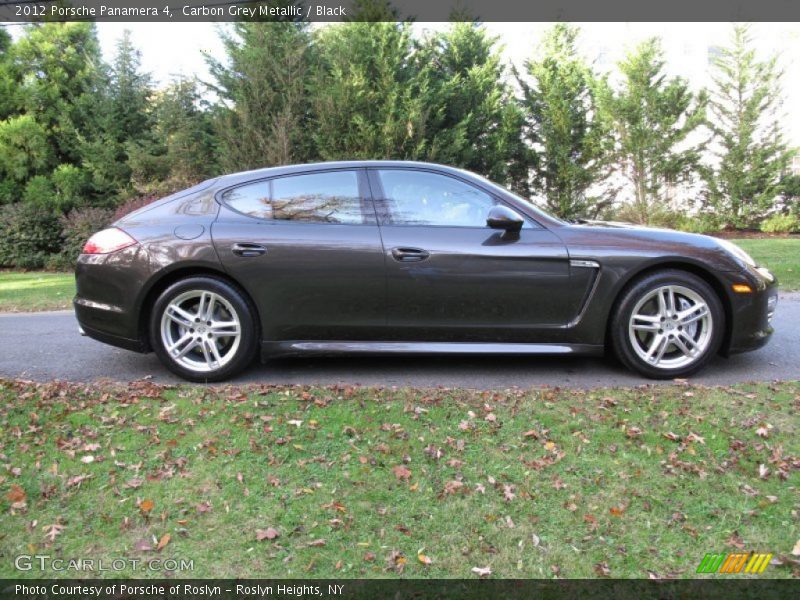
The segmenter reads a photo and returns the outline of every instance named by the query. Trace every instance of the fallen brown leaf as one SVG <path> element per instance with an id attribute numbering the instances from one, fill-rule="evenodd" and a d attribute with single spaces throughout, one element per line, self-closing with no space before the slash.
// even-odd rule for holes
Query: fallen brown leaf
<path id="1" fill-rule="evenodd" d="M 458 481 L 456 480 L 452 480 L 447 482 L 444 487 L 444 494 L 454 494 L 462 490 L 464 486 L 463 482 Z"/>
<path id="2" fill-rule="evenodd" d="M 476 574 L 480 577 L 489 577 L 492 573 L 491 568 L 487 566 L 488 567 L 473 567 L 470 571 Z"/>
<path id="3" fill-rule="evenodd" d="M 156 548 L 157 551 L 160 551 L 170 542 L 171 536 L 170 534 L 164 534 L 160 539 Z"/>
<path id="4" fill-rule="evenodd" d="M 9 501 L 13 503 L 25 502 L 26 498 L 26 494 L 23 488 L 16 484 L 12 484 L 11 489 L 6 496 Z"/>
<path id="5" fill-rule="evenodd" d="M 408 482 L 412 474 L 412 472 L 404 465 L 398 465 L 393 468 L 393 472 L 395 476 L 398 480 L 402 480 Z"/>
<path id="6" fill-rule="evenodd" d="M 260 529 L 256 531 L 256 537 L 257 541 L 270 540 L 276 539 L 281 534 L 274 528 L 270 527 L 266 529 Z"/>
<path id="7" fill-rule="evenodd" d="M 503 491 L 504 499 L 509 502 L 515 499 L 516 495 L 514 492 L 514 486 L 507 484 L 503 484 Z"/>
<path id="8" fill-rule="evenodd" d="M 608 577 L 610 574 L 610 568 L 606 562 L 600 562 L 594 565 L 594 572 L 599 576 L 604 577 Z"/>
<path id="9" fill-rule="evenodd" d="M 45 533 L 45 537 L 49 539 L 51 542 L 55 541 L 55 538 L 63 532 L 64 526 L 59 524 L 51 524 L 43 526 L 43 530 Z"/>

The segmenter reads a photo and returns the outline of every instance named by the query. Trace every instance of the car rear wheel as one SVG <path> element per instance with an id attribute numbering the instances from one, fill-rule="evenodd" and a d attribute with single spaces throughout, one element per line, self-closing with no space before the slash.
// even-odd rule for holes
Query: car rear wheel
<path id="1" fill-rule="evenodd" d="M 225 281 L 211 277 L 191 277 L 177 282 L 166 289 L 156 300 L 150 319 L 150 331 L 151 345 L 160 359 L 171 371 L 188 380 L 200 382 L 221 381 L 234 375 L 250 364 L 255 356 L 257 347 L 257 329 L 254 312 L 246 298 L 234 287 Z"/>
<path id="2" fill-rule="evenodd" d="M 663 379 L 686 376 L 699 371 L 718 351 L 724 336 L 725 323 L 724 312 L 719 298 L 711 286 L 699 277 L 687 272 L 675 270 L 665 270 L 647 276 L 637 281 L 623 293 L 612 321 L 611 329 L 612 343 L 616 354 L 626 366 L 650 378 Z"/>

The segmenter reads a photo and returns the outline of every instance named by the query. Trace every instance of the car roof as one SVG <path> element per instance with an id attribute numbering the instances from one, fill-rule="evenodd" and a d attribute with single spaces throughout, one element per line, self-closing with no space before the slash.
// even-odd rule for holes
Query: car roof
<path id="1" fill-rule="evenodd" d="M 354 160 L 352 161 L 336 161 L 278 166 L 240 172 L 222 176 L 217 182 L 218 186 L 223 187 L 256 180 L 263 178 L 309 172 L 335 169 L 379 167 L 384 168 L 412 168 L 436 170 L 442 172 L 447 172 L 474 179 L 479 178 L 475 175 L 464 170 L 440 164 L 415 161 L 383 160 Z"/>

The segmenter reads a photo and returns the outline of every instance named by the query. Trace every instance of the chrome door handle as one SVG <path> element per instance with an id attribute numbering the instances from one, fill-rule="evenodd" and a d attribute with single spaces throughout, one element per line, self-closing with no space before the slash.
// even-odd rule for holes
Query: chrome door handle
<path id="1" fill-rule="evenodd" d="M 259 244 L 242 242 L 233 244 L 231 248 L 233 254 L 242 257 L 251 257 L 260 256 L 266 254 L 267 248 Z"/>
<path id="2" fill-rule="evenodd" d="M 419 262 L 427 259 L 430 255 L 428 251 L 419 248 L 399 247 L 395 247 L 391 252 L 394 259 L 399 262 Z"/>

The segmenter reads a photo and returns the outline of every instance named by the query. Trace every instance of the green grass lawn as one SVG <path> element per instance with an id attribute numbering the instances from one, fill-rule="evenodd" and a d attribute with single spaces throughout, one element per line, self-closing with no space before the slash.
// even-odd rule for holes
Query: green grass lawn
<path id="1" fill-rule="evenodd" d="M 30 272 L 0 271 L 0 312 L 27 312 L 71 308 L 72 299 L 75 293 L 74 273 Z"/>
<path id="2" fill-rule="evenodd" d="M 121 557 L 193 560 L 194 570 L 177 575 L 201 577 L 477 577 L 472 568 L 490 569 L 492 578 L 692 577 L 705 553 L 759 551 L 776 555 L 763 577 L 800 577 L 800 562 L 791 553 L 800 536 L 798 489 L 800 482 L 800 382 L 707 388 L 679 384 L 621 390 L 544 390 L 496 392 L 331 387 L 161 387 L 146 381 L 118 387 L 0 381 L 0 458 L 0 577 L 77 576 L 69 572 L 14 572 L 12 557 L 30 554 L 110 560 Z M 140 571 L 136 576 L 164 576 L 162 572 Z"/>
<path id="3" fill-rule="evenodd" d="M 751 254 L 756 261 L 770 269 L 776 276 L 782 290 L 800 290 L 800 238 L 766 238 L 762 239 L 736 239 L 732 241 Z"/>

